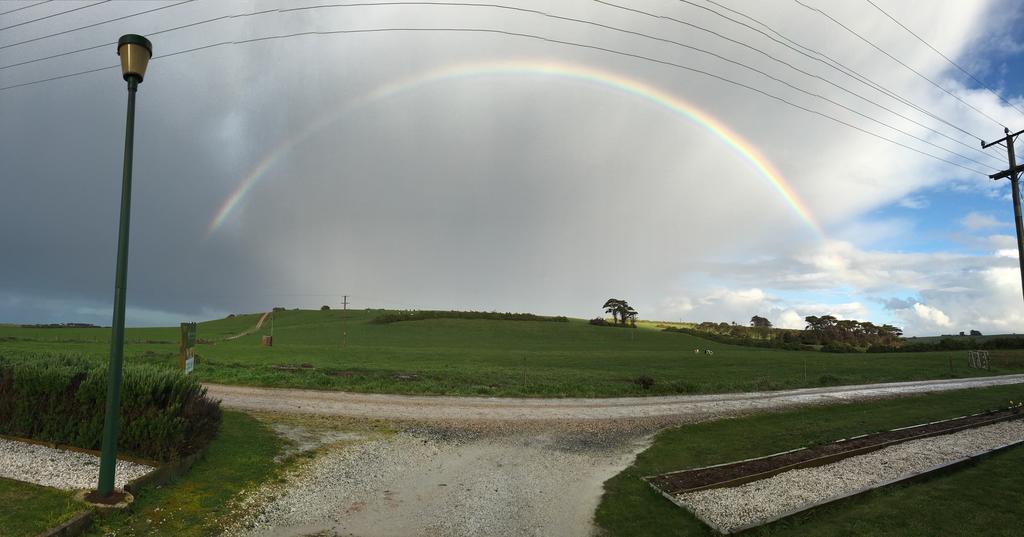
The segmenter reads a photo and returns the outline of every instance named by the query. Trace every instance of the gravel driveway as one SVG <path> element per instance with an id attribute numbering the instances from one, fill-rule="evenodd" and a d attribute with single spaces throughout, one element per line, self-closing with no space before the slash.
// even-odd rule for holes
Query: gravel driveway
<path id="1" fill-rule="evenodd" d="M 386 536 L 397 535 L 458 536 L 595 535 L 592 517 L 600 498 L 603 482 L 625 469 L 663 426 L 788 407 L 1024 382 L 1024 374 L 1000 377 L 897 383 L 738 394 L 606 399 L 525 399 L 404 396 L 207 385 L 211 397 L 223 399 L 224 407 L 263 412 L 392 420 L 406 424 L 397 435 L 367 434 L 362 441 L 348 441 L 325 449 L 287 474 L 284 479 L 249 492 L 239 503 L 235 523 L 225 534 L 235 536 Z"/>

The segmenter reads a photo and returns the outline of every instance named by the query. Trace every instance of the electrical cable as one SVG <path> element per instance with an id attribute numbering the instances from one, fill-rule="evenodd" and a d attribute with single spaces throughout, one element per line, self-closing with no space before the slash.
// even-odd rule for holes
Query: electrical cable
<path id="1" fill-rule="evenodd" d="M 659 19 L 663 19 L 678 23 L 694 29 L 708 33 L 762 55 L 771 60 L 805 75 L 822 81 L 840 90 L 865 102 L 888 112 L 977 153 L 998 160 L 993 154 L 983 151 L 975 145 L 968 144 L 960 140 L 928 126 L 861 94 L 851 90 L 835 82 L 814 73 L 809 72 L 764 51 L 759 48 L 738 40 L 731 38 L 720 33 L 686 21 L 672 17 L 653 13 L 601 0 L 593 0 L 594 2 L 622 10 L 632 12 Z"/>
<path id="2" fill-rule="evenodd" d="M 0 12 L 0 15 L 3 15 L 19 11 L 33 7 L 52 1 L 53 0 L 44 0 L 42 1 L 31 4 L 21 7 L 2 12 Z"/>
<path id="3" fill-rule="evenodd" d="M 95 3 L 48 15 L 39 18 L 26 21 L 0 28 L 0 31 L 22 26 L 31 23 L 56 17 L 60 15 L 90 8 L 102 4 L 110 2 L 110 0 L 102 0 Z"/>
<path id="4" fill-rule="evenodd" d="M 629 30 L 584 19 L 562 16 L 538 10 L 489 3 L 447 2 L 428 2 L 413 0 L 399 1 L 373 2 L 316 5 L 276 10 L 267 10 L 261 13 L 276 11 L 281 13 L 315 9 L 377 6 L 424 5 L 435 5 L 465 7 L 479 7 L 501 9 L 539 15 L 553 19 L 592 26 L 662 42 L 702 53 L 761 75 L 794 90 L 822 100 L 884 127 L 946 152 L 952 155 L 981 166 L 987 166 L 994 170 L 998 168 L 946 148 L 931 141 L 877 119 L 820 94 L 806 90 L 754 67 L 725 57 L 713 52 L 676 41 L 641 32 Z M 202 46 L 187 51 L 202 50 Z M 988 153 L 982 153 L 988 156 L 993 156 Z M 972 151 L 978 149 L 971 147 Z M 89 48 L 97 48 L 101 45 Z"/>
<path id="5" fill-rule="evenodd" d="M 967 136 L 980 141 L 985 138 L 977 134 L 970 132 L 951 122 L 920 106 L 899 94 L 875 82 L 866 76 L 819 51 L 804 45 L 784 35 L 769 25 L 749 15 L 719 3 L 714 0 L 704 0 L 707 2 L 746 19 L 766 29 L 776 35 L 779 39 L 775 38 L 761 30 L 743 22 L 739 21 L 711 8 L 697 4 L 689 0 L 677 0 L 680 2 L 705 10 L 733 23 L 744 27 L 760 34 L 778 44 L 794 51 L 810 59 L 823 64 L 851 78 L 932 118 Z"/>
<path id="6" fill-rule="evenodd" d="M 845 25 L 824 11 L 819 8 L 810 6 L 804 3 L 800 0 L 792 0 L 797 4 L 802 6 L 827 18 L 864 42 L 918 76 L 932 85 L 958 101 L 1001 127 L 1006 128 L 1001 122 L 993 118 L 986 113 L 975 107 L 933 80 L 905 63 L 863 36 Z"/>
<path id="7" fill-rule="evenodd" d="M 0 50 L 61 35 L 66 34 L 84 29 L 90 28 L 152 12 L 163 10 L 183 4 L 195 1 L 196 0 L 184 0 L 179 2 L 172 4 L 132 14 L 87 25 L 42 36 L 10 44 L 0 46 Z M 90 47 L 82 50 L 89 50 L 96 47 Z"/>
<path id="8" fill-rule="evenodd" d="M 958 157 L 982 166 L 988 166 L 994 170 L 998 168 L 946 148 L 894 126 L 867 115 L 820 94 L 803 89 L 759 69 L 701 48 L 641 32 L 629 30 L 584 19 L 557 15 L 535 9 L 523 8 L 486 3 L 442 2 L 424 2 L 416 0 L 397 0 L 393 1 L 335 4 L 330 4 L 284 9 L 279 11 L 284 12 L 325 8 L 348 7 L 415 5 L 431 4 L 464 7 L 482 7 L 502 9 L 540 15 L 549 18 L 588 25 L 662 42 L 702 53 L 761 75 L 794 90 L 830 103 L 861 117 Z M 972 151 L 978 149 L 971 146 Z M 986 155 L 991 156 L 991 154 L 981 152 Z"/>
<path id="9" fill-rule="evenodd" d="M 896 24 L 905 30 L 951 65 L 955 67 L 985 89 L 997 97 L 1005 104 L 1015 109 L 1022 114 L 1024 114 L 1024 110 L 1007 100 L 995 90 L 991 87 L 987 85 L 966 69 L 953 60 L 948 57 L 923 38 L 883 9 L 871 0 L 865 0 L 877 10 L 883 14 Z"/>
<path id="10" fill-rule="evenodd" d="M 314 36 L 408 32 L 476 33 L 519 37 L 603 52 L 624 57 L 637 59 L 676 68 L 719 80 L 728 84 L 743 88 L 809 113 L 814 114 L 881 140 L 885 141 L 941 162 L 981 175 L 987 175 L 987 173 L 927 152 L 857 126 L 823 112 L 806 107 L 764 90 L 700 69 L 639 54 L 622 51 L 599 46 L 557 39 L 539 35 L 504 30 L 481 28 L 413 28 L 395 27 L 393 28 L 381 28 L 299 32 L 253 38 L 235 41 L 225 41 L 188 49 L 153 57 L 157 59 L 171 57 L 225 45 L 235 45 L 292 38 L 304 36 Z M 11 86 L 0 87 L 0 91 L 86 74 L 119 67 L 119 65 L 111 65 L 94 69 Z"/>

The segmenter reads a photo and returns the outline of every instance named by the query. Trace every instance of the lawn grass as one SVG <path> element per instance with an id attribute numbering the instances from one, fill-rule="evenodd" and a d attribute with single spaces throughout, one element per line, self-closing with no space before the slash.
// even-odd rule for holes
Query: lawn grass
<path id="1" fill-rule="evenodd" d="M 23 537 L 33 536 L 69 520 L 73 515 L 86 509 L 84 504 L 75 500 L 72 492 L 11 480 L 0 478 L 0 532 L 1 537 Z"/>
<path id="2" fill-rule="evenodd" d="M 142 490 L 129 511 L 98 515 L 87 535 L 97 536 L 114 534 L 120 536 L 147 535 L 204 536 L 217 534 L 231 508 L 231 500 L 242 490 L 253 487 L 274 476 L 277 468 L 273 460 L 282 450 L 282 441 L 262 422 L 246 414 L 228 411 L 224 413 L 224 418 L 219 435 L 210 446 L 204 458 L 195 464 L 189 472 L 176 482 L 158 488 L 152 487 Z"/>
<path id="3" fill-rule="evenodd" d="M 639 455 L 633 465 L 605 483 L 605 490 L 595 520 L 611 536 L 674 536 L 715 534 L 686 511 L 672 504 L 639 478 L 644 476 L 755 457 L 858 435 L 1005 406 L 1009 400 L 1022 400 L 1023 386 L 1002 386 L 859 403 L 810 408 L 685 426 L 663 431 L 657 435 L 652 446 Z M 880 491 L 813 510 L 748 532 L 753 535 L 819 536 L 824 535 L 1019 535 L 1020 520 L 1024 520 L 1024 483 L 1019 470 L 1024 462 L 1024 448 L 1018 447 L 968 467 L 909 484 L 896 485 Z"/>
<path id="4" fill-rule="evenodd" d="M 1024 350 L 994 351 L 991 371 L 967 368 L 966 351 L 882 354 L 831 354 L 734 346 L 711 342 L 687 334 L 663 332 L 643 322 L 638 330 L 593 326 L 579 319 L 562 322 L 437 319 L 381 324 L 368 322 L 385 310 L 313 311 L 280 311 L 257 332 L 228 342 L 224 338 L 255 326 L 259 313 L 200 323 L 197 336 L 212 343 L 199 345 L 195 374 L 204 382 L 391 393 L 502 396 L 592 397 L 732 392 L 864 383 L 966 377 L 1024 372 Z M 109 329 L 47 329 L 0 326 L 0 353 L 73 353 L 104 361 L 109 351 Z M 126 360 L 177 367 L 177 327 L 127 330 Z M 644 374 L 656 382 L 648 391 L 633 381 Z M 260 337 L 274 332 L 274 347 L 260 347 Z M 274 365 L 313 366 L 293 371 L 273 369 Z M 714 356 L 692 353 L 696 349 L 713 349 Z"/>

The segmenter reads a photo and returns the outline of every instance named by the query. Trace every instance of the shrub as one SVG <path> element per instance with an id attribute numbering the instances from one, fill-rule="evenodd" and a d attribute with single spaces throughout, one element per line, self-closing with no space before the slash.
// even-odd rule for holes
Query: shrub
<path id="1" fill-rule="evenodd" d="M 633 383 L 638 385 L 644 390 L 648 390 L 653 387 L 655 383 L 655 379 L 647 375 L 642 375 L 633 380 Z"/>
<path id="2" fill-rule="evenodd" d="M 322 311 L 329 311 L 330 309 L 331 308 L 327 305 L 322 305 L 320 309 Z"/>
<path id="3" fill-rule="evenodd" d="M 600 317 L 596 317 L 598 318 L 591 319 L 588 324 L 599 326 L 604 326 L 608 324 L 608 323 L 605 318 Z"/>
<path id="4" fill-rule="evenodd" d="M 0 356 L 0 433 L 96 450 L 101 447 L 107 385 L 107 368 L 75 356 Z M 129 365 L 123 368 L 120 429 L 118 448 L 120 452 L 148 459 L 164 461 L 176 459 L 197 452 L 215 437 L 221 421 L 221 410 L 218 402 L 206 397 L 206 391 L 196 379 L 176 371 L 143 365 Z"/>

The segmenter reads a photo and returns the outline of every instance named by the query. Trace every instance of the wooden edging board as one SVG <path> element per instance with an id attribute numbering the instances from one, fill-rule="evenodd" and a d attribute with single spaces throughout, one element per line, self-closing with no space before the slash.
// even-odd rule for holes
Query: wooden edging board
<path id="1" fill-rule="evenodd" d="M 770 519 L 738 528 L 729 533 L 737 533 L 777 521 L 800 512 L 833 502 L 867 493 L 871 491 L 902 482 L 909 481 L 925 477 L 929 474 L 943 470 L 951 470 L 957 467 L 971 463 L 984 458 L 1020 445 L 1024 445 L 1024 439 L 1016 442 L 995 448 L 978 454 L 937 465 L 921 471 L 875 485 L 862 488 L 852 492 L 828 498 L 820 501 L 808 502 L 791 510 Z M 720 530 L 715 529 L 721 533 L 728 533 Z"/>
<path id="2" fill-rule="evenodd" d="M 934 466 L 927 469 L 881 483 L 869 486 L 847 493 L 816 501 L 808 502 L 774 517 L 729 531 L 722 528 L 703 517 L 686 504 L 675 497 L 663 491 L 645 479 L 652 488 L 675 505 L 685 509 L 704 524 L 716 532 L 722 534 L 731 534 L 738 533 L 771 523 L 804 511 L 812 509 L 823 505 L 863 494 L 895 484 L 925 477 L 929 474 L 943 470 L 950 470 L 976 461 L 995 454 L 1024 444 L 1024 440 L 1015 442 L 974 455 Z"/>
<path id="3" fill-rule="evenodd" d="M 931 432 L 854 449 L 838 453 L 831 454 L 765 471 L 676 492 L 676 494 L 694 492 L 716 488 L 732 487 L 767 478 L 791 470 L 820 466 L 850 457 L 864 454 L 902 443 L 910 441 L 948 434 L 1019 418 L 1015 413 L 982 422 L 963 425 L 944 430 Z M 684 470 L 649 476 L 641 477 L 653 486 L 651 479 L 662 476 L 675 474 L 697 470 L 701 470 L 767 458 L 802 450 L 807 448 L 800 448 L 792 450 L 750 459 L 730 462 L 693 469 Z M 910 429 L 958 419 L 965 417 L 972 417 L 984 414 L 980 413 L 958 418 L 954 418 L 890 430 L 885 432 Z M 836 443 L 862 437 L 868 435 L 861 435 L 853 438 L 837 440 Z"/>
<path id="4" fill-rule="evenodd" d="M 74 537 L 79 535 L 89 528 L 92 522 L 93 514 L 92 510 L 86 510 L 78 513 L 69 520 L 53 528 L 46 530 L 38 535 L 38 537 Z"/>

